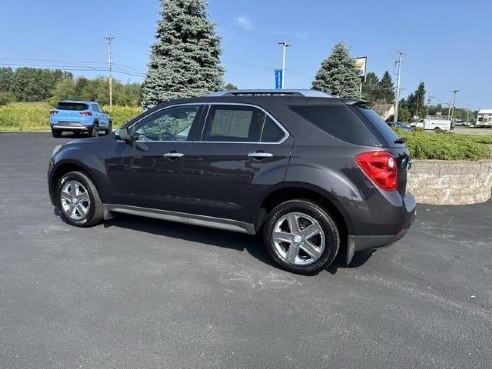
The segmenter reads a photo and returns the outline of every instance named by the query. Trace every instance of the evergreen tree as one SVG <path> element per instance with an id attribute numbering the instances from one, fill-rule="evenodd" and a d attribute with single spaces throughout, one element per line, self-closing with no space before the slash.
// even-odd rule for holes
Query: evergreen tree
<path id="1" fill-rule="evenodd" d="M 393 104 L 395 99 L 395 92 L 394 87 L 391 76 L 388 71 L 385 71 L 381 80 L 379 83 L 378 88 L 379 86 L 378 93 L 378 100 L 381 102 L 388 104 Z"/>
<path id="2" fill-rule="evenodd" d="M 334 47 L 330 56 L 322 62 L 321 66 L 312 84 L 313 89 L 327 92 L 344 97 L 359 97 L 359 93 L 360 79 L 358 70 L 355 66 L 355 59 L 351 57 L 348 50 L 343 43 L 339 42 Z"/>
<path id="3" fill-rule="evenodd" d="M 147 74 L 143 84 L 143 100 L 141 105 L 145 108 L 149 108 L 163 101 L 177 98 L 199 96 L 220 89 L 223 85 L 222 79 L 224 71 L 220 64 L 220 38 L 215 32 L 215 25 L 208 19 L 205 0 L 161 0 L 162 12 L 157 26 L 156 41 L 152 47 L 151 57 Z"/>
<path id="4" fill-rule="evenodd" d="M 225 90 L 237 90 L 238 88 L 238 87 L 231 83 L 227 83 L 223 88 Z"/>
<path id="5" fill-rule="evenodd" d="M 424 82 L 421 82 L 415 92 L 409 95 L 407 99 L 410 111 L 413 117 L 424 117 L 426 112 L 425 105 L 425 86 Z"/>
<path id="6" fill-rule="evenodd" d="M 363 83 L 362 90 L 362 95 L 365 100 L 369 101 L 374 103 L 378 101 L 378 96 L 379 80 L 376 74 L 372 72 L 368 72 L 370 73 L 367 73 L 365 82 Z"/>

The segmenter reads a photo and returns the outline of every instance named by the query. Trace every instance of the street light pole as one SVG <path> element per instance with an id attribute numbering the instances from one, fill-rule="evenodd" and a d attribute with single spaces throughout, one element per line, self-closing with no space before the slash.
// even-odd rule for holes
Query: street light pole
<path id="1" fill-rule="evenodd" d="M 282 84 L 281 88 L 284 89 L 285 79 L 285 73 L 286 55 L 286 51 L 287 47 L 290 47 L 291 45 L 284 41 L 280 42 L 278 44 L 283 46 L 282 68 Z"/>

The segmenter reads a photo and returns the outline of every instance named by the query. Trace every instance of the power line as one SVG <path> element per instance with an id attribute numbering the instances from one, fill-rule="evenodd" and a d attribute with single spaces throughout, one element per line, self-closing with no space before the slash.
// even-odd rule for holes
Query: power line
<path id="1" fill-rule="evenodd" d="M 5 67 L 16 68 L 20 68 L 24 67 L 29 68 L 39 68 L 56 69 L 60 69 L 64 71 L 77 71 L 100 72 L 104 72 L 108 69 L 103 67 L 79 66 L 75 65 L 68 66 L 68 65 L 64 66 L 60 65 L 48 65 L 30 64 L 30 65 L 11 63 L 0 63 L 0 66 Z M 113 71 L 119 74 L 138 77 L 145 77 L 145 74 L 126 70 L 118 68 L 113 68 Z"/>

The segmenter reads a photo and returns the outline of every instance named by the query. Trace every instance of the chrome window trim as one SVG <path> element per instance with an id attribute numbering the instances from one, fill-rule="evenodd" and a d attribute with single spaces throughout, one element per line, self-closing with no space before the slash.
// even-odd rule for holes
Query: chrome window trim
<path id="1" fill-rule="evenodd" d="M 218 105 L 239 106 L 244 106 L 256 108 L 260 110 L 264 113 L 281 129 L 285 136 L 280 140 L 276 142 L 260 142 L 250 141 L 246 142 L 242 141 L 205 141 L 201 140 L 193 141 L 185 140 L 187 141 L 177 141 L 173 140 L 169 141 L 136 140 L 135 142 L 139 142 L 152 143 L 156 142 L 163 143 L 210 143 L 215 144 L 219 143 L 226 144 L 249 144 L 276 145 L 284 143 L 290 135 L 290 134 L 280 122 L 261 106 L 246 103 L 216 102 L 211 102 L 209 103 L 203 102 L 197 103 L 190 103 L 176 104 L 164 107 L 155 111 L 150 114 L 143 117 L 129 126 L 128 127 L 129 130 L 142 121 L 161 111 L 176 107 L 185 106 L 201 105 L 208 106 Z M 208 117 L 209 110 L 205 118 L 205 124 Z"/>

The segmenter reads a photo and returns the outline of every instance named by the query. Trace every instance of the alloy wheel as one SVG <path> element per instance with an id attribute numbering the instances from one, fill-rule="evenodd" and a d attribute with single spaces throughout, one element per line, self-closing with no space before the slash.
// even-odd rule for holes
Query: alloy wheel
<path id="1" fill-rule="evenodd" d="M 312 217 L 304 213 L 298 212 L 290 212 L 279 218 L 275 224 L 273 230 L 272 239 L 275 250 L 279 257 L 289 264 L 296 265 L 308 265 L 317 261 L 323 253 L 325 248 L 325 234 L 319 222 Z"/>
<path id="2" fill-rule="evenodd" d="M 60 192 L 61 208 L 66 217 L 73 221 L 79 221 L 83 219 L 87 216 L 90 209 L 91 202 L 90 199 L 89 194 L 85 186 L 81 183 L 75 180 L 69 180 L 63 184 Z"/>

